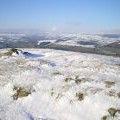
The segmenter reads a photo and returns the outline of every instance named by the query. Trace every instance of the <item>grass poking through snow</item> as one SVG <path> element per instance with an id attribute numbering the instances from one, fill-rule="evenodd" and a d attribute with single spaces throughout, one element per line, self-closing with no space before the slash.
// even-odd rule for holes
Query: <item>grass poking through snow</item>
<path id="1" fill-rule="evenodd" d="M 77 99 L 80 101 L 84 100 L 85 94 L 81 92 L 77 92 L 76 95 Z"/>
<path id="2" fill-rule="evenodd" d="M 13 95 L 13 99 L 16 100 L 19 98 L 28 96 L 28 95 L 32 93 L 24 87 L 18 86 L 14 86 L 13 90 L 15 90 L 15 94 Z"/>

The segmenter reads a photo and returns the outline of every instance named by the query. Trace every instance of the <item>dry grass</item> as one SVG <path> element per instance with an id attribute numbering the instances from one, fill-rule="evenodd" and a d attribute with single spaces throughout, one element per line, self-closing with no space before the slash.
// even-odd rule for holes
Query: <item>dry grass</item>
<path id="1" fill-rule="evenodd" d="M 84 93 L 80 92 L 79 92 L 75 94 L 77 95 L 76 96 L 79 101 L 82 101 L 83 100 L 85 96 Z"/>
<path id="2" fill-rule="evenodd" d="M 104 82 L 107 88 L 109 88 L 115 85 L 115 82 L 113 81 L 107 81 L 109 80 L 105 81 Z"/>
<path id="3" fill-rule="evenodd" d="M 14 86 L 13 90 L 15 90 L 16 91 L 14 95 L 13 94 L 13 99 L 16 100 L 19 98 L 29 96 L 27 95 L 31 94 L 31 92 L 23 87 L 19 86 Z"/>

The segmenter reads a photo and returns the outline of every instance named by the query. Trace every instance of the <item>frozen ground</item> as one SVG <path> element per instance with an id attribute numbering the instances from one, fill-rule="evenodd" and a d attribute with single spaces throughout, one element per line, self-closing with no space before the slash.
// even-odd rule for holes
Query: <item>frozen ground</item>
<path id="1" fill-rule="evenodd" d="M 101 46 L 116 42 L 120 42 L 120 35 L 118 34 L 52 34 L 48 33 L 44 34 L 38 33 L 39 34 L 25 33 L 1 33 L 0 31 L 0 44 L 1 48 L 6 48 L 6 47 L 15 45 L 17 48 L 23 41 L 24 45 L 23 43 L 22 47 L 27 48 L 24 46 L 31 47 L 29 46 L 35 47 L 37 46 L 35 45 L 39 45 L 44 42 L 48 42 L 61 45 L 65 45 L 78 46 L 93 48 L 97 46 Z M 20 42 L 19 43 L 19 44 L 16 43 Z M 27 45 L 25 44 L 26 42 L 27 44 Z M 34 45 L 33 43 L 34 40 Z M 29 45 L 28 44 L 29 42 Z"/>
<path id="2" fill-rule="evenodd" d="M 120 62 L 120 58 L 109 57 L 105 56 L 85 54 L 81 53 L 69 52 L 55 50 L 45 49 L 46 50 L 38 49 L 23 49 L 31 54 L 22 54 L 18 55 L 14 54 L 8 57 L 3 55 L 7 50 L 5 50 L 0 50 L 0 120 L 120 120 Z"/>
<path id="3" fill-rule="evenodd" d="M 102 46 L 105 45 L 116 42 L 120 42 L 120 36 L 114 35 L 115 36 L 109 35 L 109 34 L 105 36 L 101 34 L 102 35 L 92 34 L 94 35 L 90 34 L 92 35 L 88 34 L 67 34 L 69 35 L 65 34 L 66 35 L 62 34 L 61 35 L 56 37 L 56 40 L 49 39 L 47 40 L 42 40 L 38 41 L 38 45 L 40 45 L 40 43 L 45 42 L 49 42 L 62 45 L 65 45 L 78 46 L 93 48 L 97 46 L 96 45 Z"/>

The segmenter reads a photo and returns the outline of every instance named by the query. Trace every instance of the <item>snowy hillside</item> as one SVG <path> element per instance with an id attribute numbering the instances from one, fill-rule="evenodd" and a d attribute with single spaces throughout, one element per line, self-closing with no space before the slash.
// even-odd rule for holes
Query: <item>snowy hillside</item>
<path id="1" fill-rule="evenodd" d="M 111 35 L 107 34 L 109 35 L 97 34 L 62 34 L 58 36 L 56 36 L 54 35 L 53 39 L 48 39 L 52 37 L 50 36 L 49 35 L 47 40 L 42 40 L 38 41 L 38 45 L 40 45 L 40 43 L 45 42 L 49 42 L 62 45 L 68 45 L 77 46 L 88 47 L 92 47 L 92 48 L 96 47 L 96 45 L 102 46 L 105 45 L 110 44 L 108 43 L 120 42 L 120 35 L 114 35 L 114 36 L 110 34 Z"/>
<path id="2" fill-rule="evenodd" d="M 0 52 L 0 120 L 120 120 L 120 62 L 120 58 L 109 57 L 105 56 L 95 55 L 80 53 L 60 51 L 61 50 L 39 49 L 23 49 L 17 54 L 5 54 L 8 49 L 2 49 Z"/>
<path id="3" fill-rule="evenodd" d="M 59 34 L 45 33 L 43 34 L 39 33 L 35 34 L 29 33 L 0 33 L 0 43 L 4 45 L 3 46 L 11 45 L 10 43 L 12 42 L 12 44 L 14 43 L 17 47 L 17 42 L 24 42 L 25 45 L 26 41 L 28 43 L 30 43 L 34 41 L 36 44 L 34 45 L 39 45 L 44 42 L 48 42 L 62 45 L 69 45 L 76 46 L 89 47 L 93 48 L 97 46 L 107 45 L 107 44 L 116 42 L 120 42 L 120 35 L 118 34 Z M 20 46 L 20 43 L 19 44 Z"/>

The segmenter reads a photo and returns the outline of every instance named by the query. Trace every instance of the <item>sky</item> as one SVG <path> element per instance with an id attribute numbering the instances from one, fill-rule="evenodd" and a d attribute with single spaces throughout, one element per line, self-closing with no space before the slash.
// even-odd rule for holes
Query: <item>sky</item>
<path id="1" fill-rule="evenodd" d="M 34 30 L 52 32 L 69 32 L 67 33 L 76 32 L 90 33 L 109 32 L 120 32 L 120 0 L 0 0 L 0 30 Z"/>

